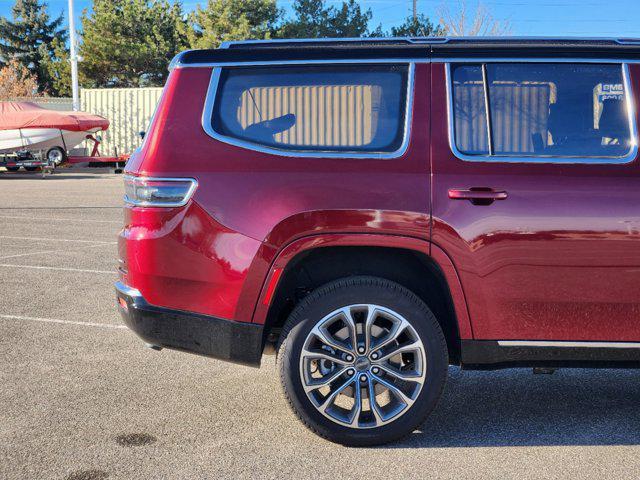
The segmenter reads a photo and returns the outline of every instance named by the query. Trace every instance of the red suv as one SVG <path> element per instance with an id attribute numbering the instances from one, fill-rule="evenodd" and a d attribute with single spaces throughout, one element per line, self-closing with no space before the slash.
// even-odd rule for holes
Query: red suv
<path id="1" fill-rule="evenodd" d="M 348 445 L 371 445 L 399 439 L 424 421 L 442 393 L 449 364 L 472 370 L 512 367 L 640 367 L 640 177 L 635 106 L 640 90 L 640 41 L 597 40 L 481 39 L 398 39 L 238 42 L 215 50 L 187 51 L 177 56 L 144 144 L 127 163 L 125 225 L 120 235 L 120 281 L 116 286 L 120 310 L 128 326 L 153 348 L 172 348 L 258 367 L 263 353 L 277 352 L 280 377 L 287 400 L 302 422 L 321 436 Z"/>

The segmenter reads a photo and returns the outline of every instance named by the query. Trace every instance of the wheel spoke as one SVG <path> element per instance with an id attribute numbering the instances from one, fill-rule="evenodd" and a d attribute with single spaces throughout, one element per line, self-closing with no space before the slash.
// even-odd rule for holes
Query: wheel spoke
<path id="1" fill-rule="evenodd" d="M 401 320 L 395 324 L 393 328 L 381 342 L 372 349 L 372 351 L 378 351 L 397 339 L 409 324 L 405 320 Z"/>
<path id="2" fill-rule="evenodd" d="M 422 373 L 408 372 L 402 372 L 384 365 L 376 365 L 383 370 L 388 374 L 396 378 L 406 381 L 417 382 L 422 383 L 424 375 Z"/>
<path id="3" fill-rule="evenodd" d="M 376 422 L 376 426 L 383 423 L 382 412 L 380 411 L 375 398 L 375 388 L 372 381 L 370 377 L 368 379 L 368 392 L 370 409 L 374 416 Z"/>
<path id="4" fill-rule="evenodd" d="M 371 329 L 378 312 L 378 309 L 374 306 L 368 305 L 367 317 L 365 323 L 365 344 L 366 352 L 369 352 L 371 347 L 371 336 L 372 338 Z"/>
<path id="5" fill-rule="evenodd" d="M 318 350 L 312 351 L 307 349 L 303 349 L 301 354 L 303 358 L 322 359 L 326 360 L 342 365 L 348 365 L 351 363 L 344 360 L 338 356 L 334 355 L 329 352 L 325 350 L 321 351 L 316 351 Z"/>
<path id="6" fill-rule="evenodd" d="M 417 350 L 419 349 L 421 345 L 419 341 L 415 341 L 408 344 L 402 345 L 385 354 L 377 359 L 377 362 L 383 362 L 394 356 L 399 354 Z"/>
<path id="7" fill-rule="evenodd" d="M 344 319 L 347 326 L 348 327 L 352 350 L 355 352 L 357 351 L 358 342 L 357 341 L 357 331 L 355 323 L 352 316 L 350 307 L 346 307 L 340 310 L 340 314 Z"/>
<path id="8" fill-rule="evenodd" d="M 391 383 L 386 381 L 378 376 L 372 374 L 372 375 L 376 381 L 385 387 L 400 400 L 408 406 L 410 406 L 413 404 L 414 400 L 408 396 L 397 387 Z"/>
<path id="9" fill-rule="evenodd" d="M 352 411 L 352 415 L 350 423 L 351 427 L 358 427 L 360 415 L 362 411 L 362 397 L 361 386 L 357 384 L 357 380 L 354 388 L 355 392 L 354 393 L 354 406 Z"/>
<path id="10" fill-rule="evenodd" d="M 304 389 L 307 393 L 324 387 L 328 386 L 338 378 L 344 373 L 346 372 L 347 368 L 341 368 L 332 374 L 328 374 L 318 379 L 313 379 L 316 381 L 308 382 L 305 381 Z"/>
<path id="11" fill-rule="evenodd" d="M 345 354 L 353 355 L 353 353 L 348 347 L 337 342 L 329 338 L 329 334 L 322 329 L 322 327 L 316 327 L 312 332 L 319 338 L 321 342 L 335 350 L 343 352 Z"/>
<path id="12" fill-rule="evenodd" d="M 346 380 L 342 385 L 337 388 L 329 395 L 325 399 L 319 407 L 321 411 L 326 413 L 328 407 L 332 405 L 339 394 L 343 392 L 347 386 L 348 386 L 358 377 L 355 375 Z"/>

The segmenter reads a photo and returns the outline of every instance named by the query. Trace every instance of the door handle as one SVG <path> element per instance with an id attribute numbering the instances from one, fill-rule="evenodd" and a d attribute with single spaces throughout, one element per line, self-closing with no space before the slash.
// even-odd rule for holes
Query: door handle
<path id="1" fill-rule="evenodd" d="M 505 200 L 508 196 L 507 192 L 502 190 L 494 190 L 490 188 L 482 187 L 473 187 L 469 189 L 449 189 L 448 194 L 449 198 L 455 200 L 470 200 L 475 205 L 487 205 L 496 200 Z"/>

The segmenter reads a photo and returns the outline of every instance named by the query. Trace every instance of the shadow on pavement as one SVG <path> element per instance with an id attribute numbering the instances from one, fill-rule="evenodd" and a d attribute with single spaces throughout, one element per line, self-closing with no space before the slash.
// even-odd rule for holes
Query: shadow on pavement
<path id="1" fill-rule="evenodd" d="M 462 371 L 452 367 L 449 374 L 449 380 L 439 404 L 422 428 L 403 441 L 385 448 L 421 448 L 587 445 L 597 446 L 618 445 L 640 445 L 640 370 L 600 370 L 562 369 L 551 375 L 533 375 L 531 369 L 518 369 L 489 372 Z"/>

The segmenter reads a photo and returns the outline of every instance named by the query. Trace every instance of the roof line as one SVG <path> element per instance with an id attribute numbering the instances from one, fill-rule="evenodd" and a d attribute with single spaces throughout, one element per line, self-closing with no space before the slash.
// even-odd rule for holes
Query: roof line
<path id="1" fill-rule="evenodd" d="M 596 42 L 608 42 L 622 45 L 629 44 L 640 44 L 640 38 L 601 37 L 597 36 L 587 37 L 565 36 L 470 36 L 448 37 L 350 37 L 328 38 L 305 38 L 283 39 L 257 39 L 226 41 L 218 47 L 223 49 L 235 46 L 273 44 L 278 45 L 289 44 L 322 43 L 378 43 L 383 42 L 405 44 L 441 44 L 453 42 L 465 42 L 473 43 L 487 41 L 501 43 L 524 41 L 556 42 L 561 41 Z"/>

